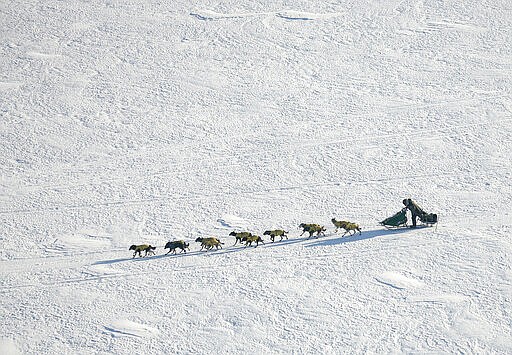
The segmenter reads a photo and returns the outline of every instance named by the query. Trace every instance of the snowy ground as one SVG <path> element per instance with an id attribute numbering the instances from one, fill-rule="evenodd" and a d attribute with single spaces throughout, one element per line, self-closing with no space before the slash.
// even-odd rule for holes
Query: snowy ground
<path id="1" fill-rule="evenodd" d="M 167 1 L 4 1 L 0 2 L 0 307 L 0 349 L 3 354 L 174 353 L 184 354 L 353 353 L 445 353 L 504 354 L 512 352 L 512 157 L 512 8 L 509 1 L 418 1 L 414 0 L 364 1 Z M 400 209 L 404 197 L 412 197 L 428 211 L 440 214 L 439 227 L 388 231 L 377 223 Z M 232 230 L 261 233 L 275 227 L 291 231 L 289 240 L 253 248 L 233 247 Z M 330 221 L 332 217 L 354 221 L 363 226 L 363 235 L 341 238 Z M 302 222 L 324 223 L 327 236 L 307 241 L 297 227 Z M 163 244 L 174 238 L 191 241 L 190 253 L 164 256 Z M 194 241 L 197 236 L 218 236 L 225 244 L 222 250 L 204 253 Z M 130 244 L 156 244 L 157 256 L 131 260 Z"/>

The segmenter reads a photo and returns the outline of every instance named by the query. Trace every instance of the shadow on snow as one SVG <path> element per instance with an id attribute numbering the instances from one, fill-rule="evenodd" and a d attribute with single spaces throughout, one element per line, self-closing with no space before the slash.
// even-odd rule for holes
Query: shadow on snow
<path id="1" fill-rule="evenodd" d="M 177 258 L 182 257 L 197 255 L 212 254 L 214 253 L 219 254 L 229 253 L 233 252 L 238 251 L 238 247 L 237 249 L 225 249 L 211 250 L 209 253 L 203 250 L 195 251 L 190 251 L 185 253 L 169 254 L 163 254 L 153 255 L 145 257 L 137 257 L 133 258 L 131 257 L 114 259 L 98 261 L 92 264 L 95 265 L 107 265 L 122 262 L 127 262 L 131 261 L 136 262 L 140 262 L 171 257 Z"/>
<path id="2" fill-rule="evenodd" d="M 334 245 L 338 245 L 346 243 L 355 242 L 382 236 L 401 234 L 412 230 L 408 228 L 400 228 L 396 229 L 379 229 L 363 231 L 361 235 L 357 234 L 349 236 L 342 237 L 335 234 L 330 234 L 324 237 L 314 238 L 301 237 L 286 239 L 281 241 L 269 242 L 260 245 L 259 247 L 267 248 L 282 247 L 288 245 L 305 242 L 310 242 L 304 247 L 312 247 Z M 194 251 L 190 251 L 186 253 L 168 254 L 161 254 L 152 256 L 131 258 L 131 257 L 99 261 L 95 262 L 93 265 L 111 264 L 130 261 L 139 262 L 172 257 L 176 258 L 197 255 L 227 254 L 228 253 L 239 252 L 246 250 L 253 249 L 254 246 L 250 247 L 230 245 L 222 249 L 215 249 L 208 252 L 203 250 Z"/>
<path id="3" fill-rule="evenodd" d="M 359 233 L 352 235 L 343 237 L 324 239 L 318 239 L 313 243 L 308 244 L 306 247 L 311 247 L 333 245 L 337 245 L 351 242 L 355 242 L 373 238 L 381 236 L 385 236 L 397 234 L 401 234 L 412 230 L 408 228 L 399 228 L 397 229 L 379 229 L 366 231 L 362 231 L 361 236 Z"/>

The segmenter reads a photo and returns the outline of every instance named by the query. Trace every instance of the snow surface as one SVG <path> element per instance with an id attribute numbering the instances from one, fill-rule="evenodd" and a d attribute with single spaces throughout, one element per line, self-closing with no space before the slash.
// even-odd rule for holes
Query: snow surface
<path id="1" fill-rule="evenodd" d="M 447 353 L 512 354 L 512 186 L 512 8 L 509 1 L 350 0 L 124 1 L 7 0 L 0 2 L 0 293 L 1 297 L 0 346 L 1 354 L 177 353 L 224 354 L 317 353 L 324 354 Z M 397 212 L 407 196 L 441 217 L 437 228 L 385 230 L 377 222 Z M 232 230 L 260 233 L 273 228 L 289 229 L 290 239 L 253 248 L 233 247 Z M 360 223 L 363 234 L 341 238 L 330 221 L 332 217 Z M 307 240 L 297 227 L 302 222 L 326 225 L 326 237 Z M 164 256 L 163 245 L 174 238 L 191 242 L 190 253 Z M 200 253 L 197 237 L 217 236 L 225 243 L 222 250 Z M 156 257 L 131 259 L 130 244 L 156 244 Z"/>

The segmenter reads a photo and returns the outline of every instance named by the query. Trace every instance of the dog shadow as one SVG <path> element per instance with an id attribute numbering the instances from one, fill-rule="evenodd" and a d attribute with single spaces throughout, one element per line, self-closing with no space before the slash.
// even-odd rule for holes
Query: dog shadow
<path id="1" fill-rule="evenodd" d="M 364 231 L 359 236 L 359 232 L 353 235 L 343 237 L 334 233 L 328 234 L 324 237 L 315 238 L 301 237 L 290 237 L 290 239 L 285 239 L 281 241 L 271 242 L 266 242 L 259 246 L 265 248 L 273 248 L 300 243 L 309 242 L 305 247 L 312 247 L 337 245 L 365 240 L 383 236 L 387 236 L 401 234 L 412 230 L 408 228 L 399 228 L 395 229 L 379 229 Z M 107 265 L 122 262 L 142 262 L 167 258 L 176 258 L 187 257 L 197 255 L 216 255 L 240 252 L 252 249 L 255 247 L 236 246 L 232 245 L 224 248 L 207 251 L 201 250 L 190 251 L 185 253 L 169 254 L 160 254 L 151 256 L 131 258 L 131 257 L 97 261 L 92 265 Z"/>
<path id="2" fill-rule="evenodd" d="M 119 259 L 114 259 L 98 261 L 94 262 L 93 265 L 106 265 L 113 264 L 121 262 L 126 262 L 131 260 L 135 260 L 132 258 L 117 258 Z"/>
<path id="3" fill-rule="evenodd" d="M 94 265 L 108 265 L 123 262 L 140 262 L 152 260 L 160 259 L 173 256 L 179 256 L 180 254 L 159 254 L 150 256 L 142 257 L 134 257 L 136 258 L 131 257 L 114 259 L 98 261 L 92 264 Z M 194 252 L 190 252 L 188 253 L 182 253 L 185 255 L 190 253 L 191 254 L 196 253 Z"/>
<path id="4" fill-rule="evenodd" d="M 396 229 L 379 229 L 364 231 L 363 230 L 361 234 L 357 233 L 349 236 L 325 239 L 321 239 L 309 244 L 305 247 L 311 247 L 324 246 L 337 245 L 365 240 L 374 238 L 382 236 L 387 236 L 405 233 L 406 232 L 410 232 L 410 228 L 398 228 Z M 336 234 L 332 234 L 329 236 L 336 236 Z"/>
<path id="5" fill-rule="evenodd" d="M 280 241 L 271 242 L 265 243 L 265 247 L 268 248 L 282 247 L 283 246 L 289 245 L 306 242 L 307 241 L 312 241 L 317 239 L 313 237 L 310 238 L 306 237 L 289 237 L 289 239 L 284 239 Z"/>
<path id="6" fill-rule="evenodd" d="M 184 253 L 179 253 L 175 254 L 171 253 L 166 253 L 143 257 L 137 257 L 133 258 L 131 257 L 114 259 L 98 261 L 94 262 L 93 265 L 108 265 L 123 262 L 141 262 L 152 261 L 160 259 L 169 258 L 177 258 L 197 255 L 201 255 L 205 254 L 205 251 L 191 251 Z M 223 249 L 219 249 L 215 252 L 222 252 Z M 212 253 L 215 251 L 209 251 Z"/>

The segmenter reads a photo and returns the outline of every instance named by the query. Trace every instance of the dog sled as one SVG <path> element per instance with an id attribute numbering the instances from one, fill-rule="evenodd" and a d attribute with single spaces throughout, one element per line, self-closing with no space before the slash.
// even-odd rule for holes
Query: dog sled
<path id="1" fill-rule="evenodd" d="M 406 209 L 402 209 L 402 210 L 380 222 L 381 225 L 388 229 L 392 229 L 396 228 L 407 227 L 407 216 Z"/>
<path id="2" fill-rule="evenodd" d="M 381 225 L 388 229 L 393 229 L 405 227 L 408 227 L 407 222 L 407 208 L 402 209 L 402 210 L 380 222 L 380 226 Z M 430 227 L 438 223 L 438 218 L 437 214 L 428 213 L 424 213 L 418 216 L 420 222 L 425 226 Z"/>

